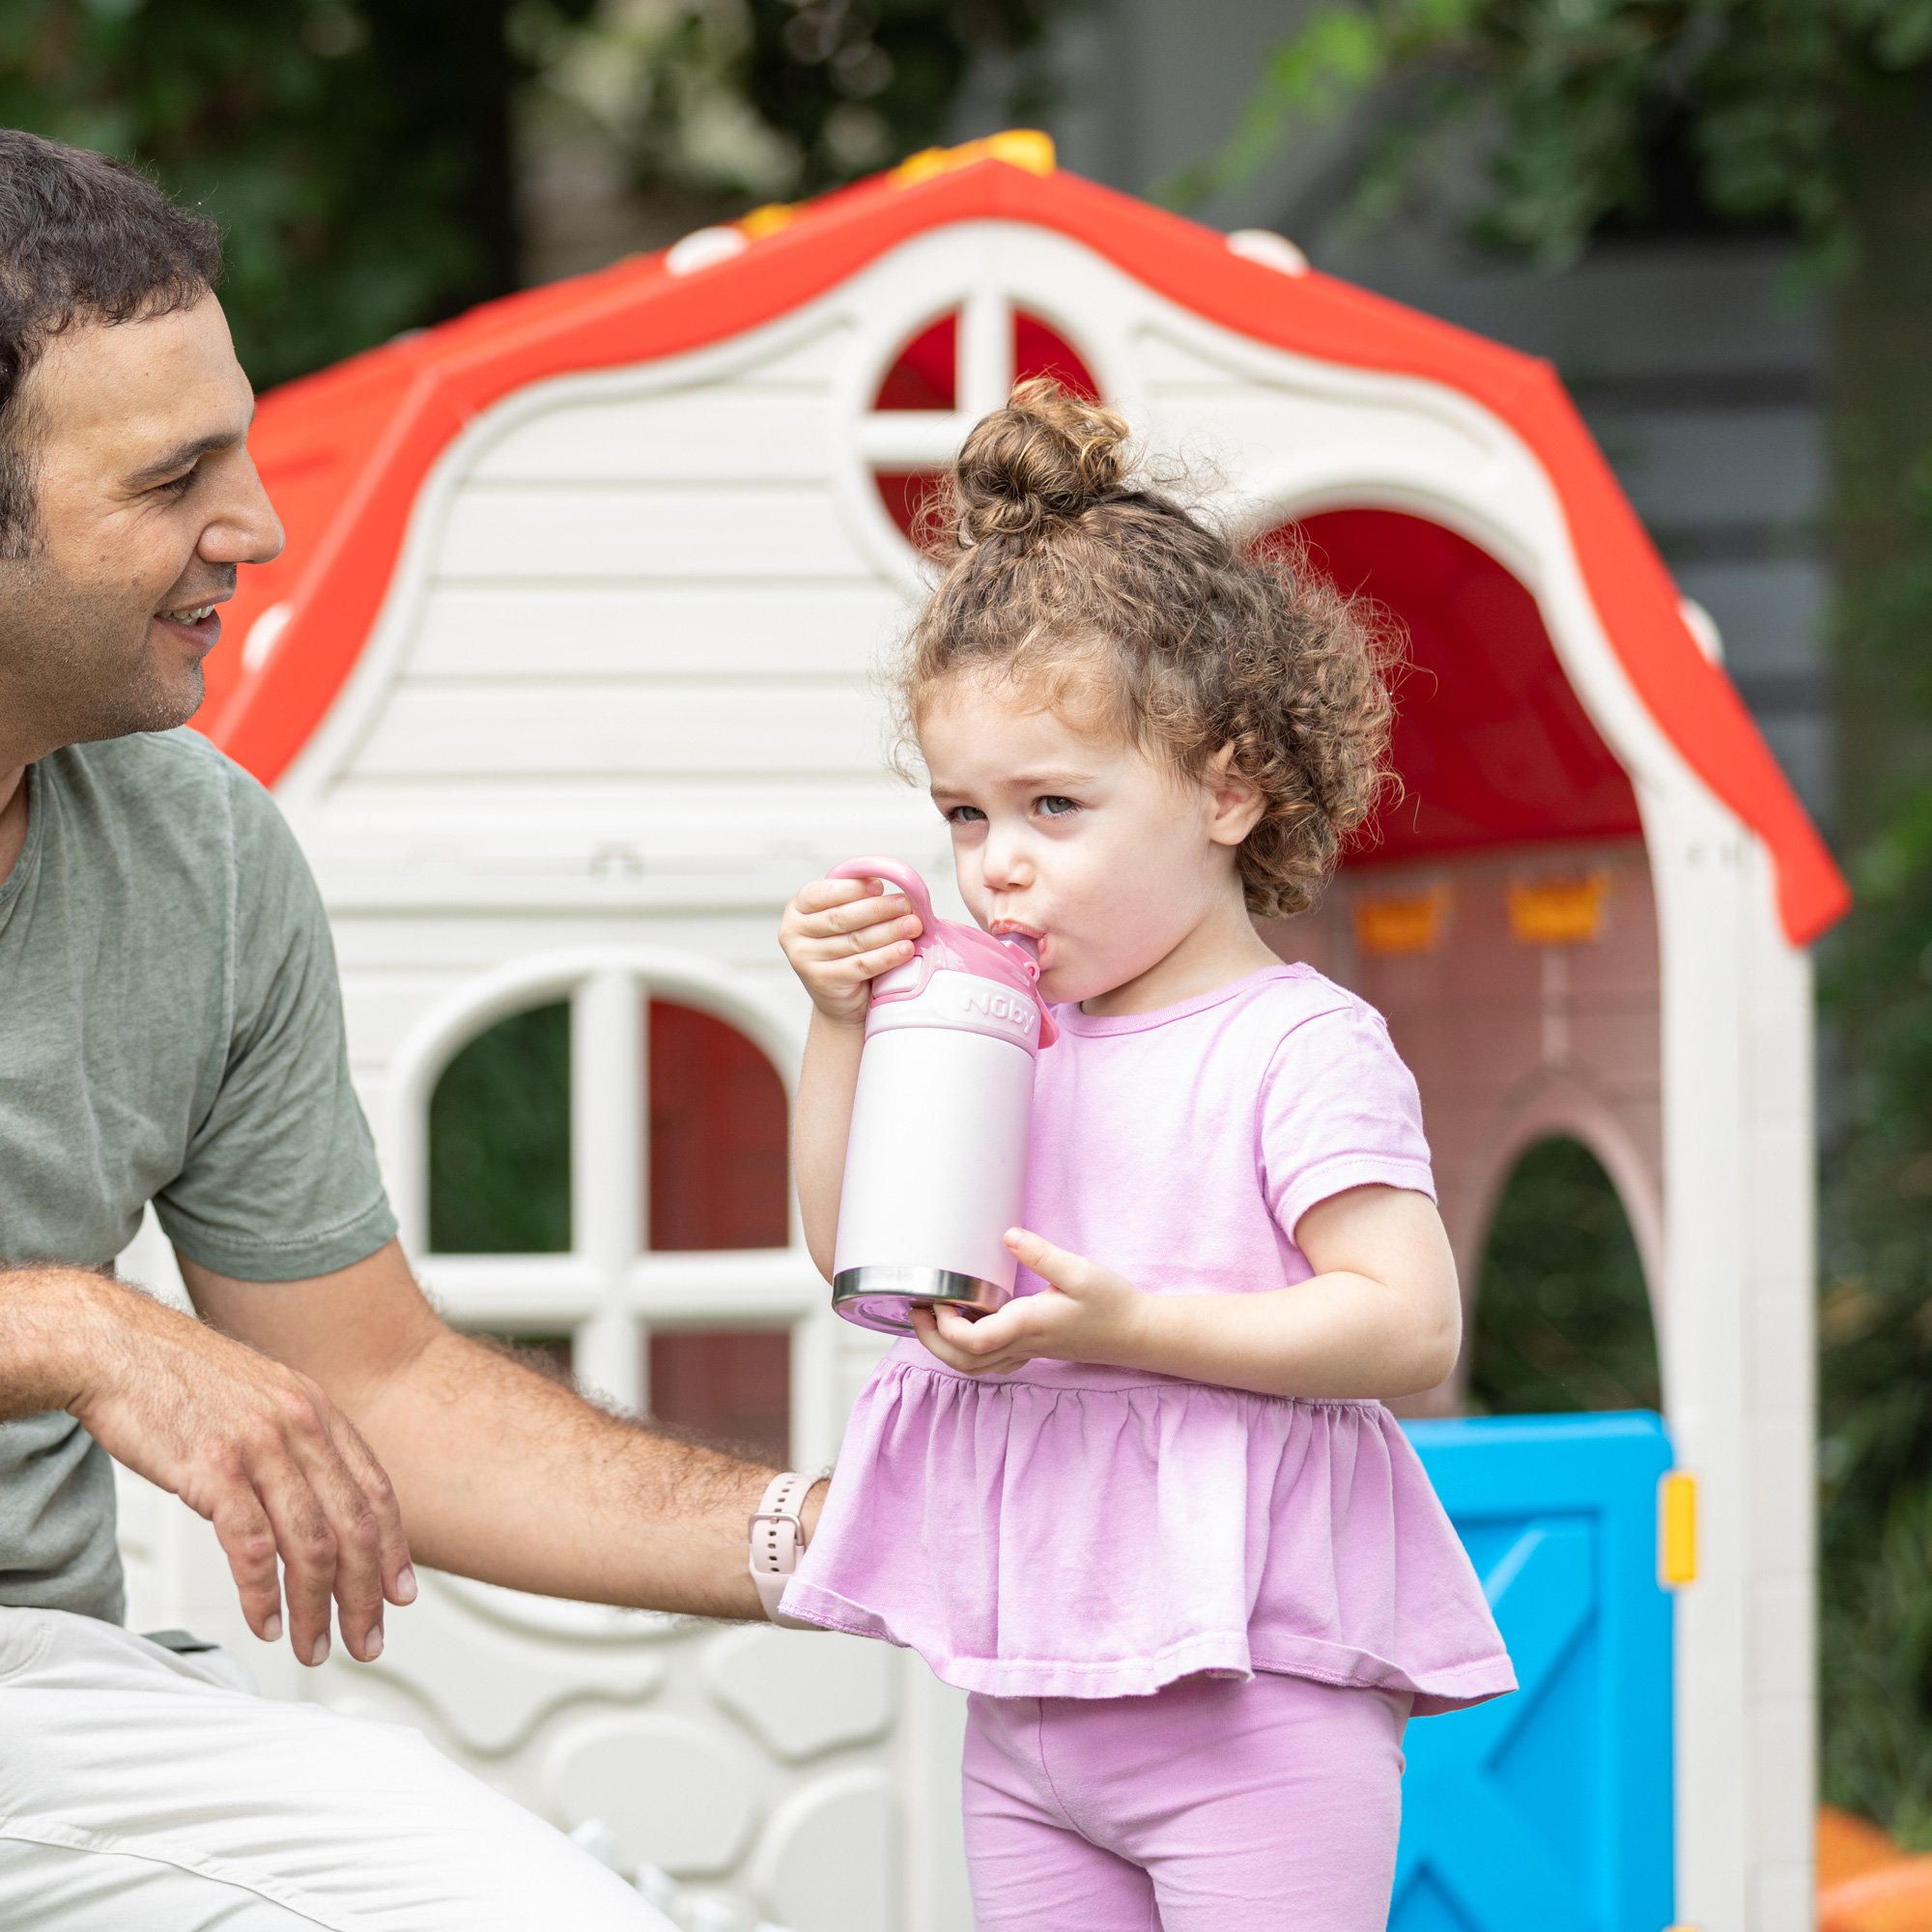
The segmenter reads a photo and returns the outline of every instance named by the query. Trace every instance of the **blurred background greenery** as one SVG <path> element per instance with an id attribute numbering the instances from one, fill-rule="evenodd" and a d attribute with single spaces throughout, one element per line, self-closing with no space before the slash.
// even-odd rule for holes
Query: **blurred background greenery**
<path id="1" fill-rule="evenodd" d="M 1803 786 L 1853 876 L 1859 907 L 1824 950 L 1821 1330 L 1822 1660 L 1826 1794 L 1932 1850 L 1932 0 L 1217 0 L 1184 11 L 1112 0 L 0 0 L 0 114 L 8 123 L 138 157 L 228 231 L 227 304 L 244 362 L 263 387 L 496 295 L 666 241 L 754 204 L 832 187 L 928 143 L 1044 119 L 1073 165 L 1222 219 L 1323 205 L 1321 235 L 1336 250 L 1422 222 L 1482 265 L 1521 257 L 1562 284 L 1646 239 L 1720 251 L 1742 239 L 1771 243 L 1786 301 L 1815 318 L 1823 480 L 1810 545 L 1831 586 L 1817 708 L 1833 754 Z M 1580 1148 L 1557 1142 L 1531 1151 L 1503 1200 L 1481 1280 L 1474 1396 L 1496 1411 L 1655 1405 L 1656 1358 L 1634 1249 L 1607 1180 Z M 561 1243 L 568 1156 L 501 1145 L 525 1123 L 567 1119 L 560 1009 L 514 1021 L 451 1066 L 437 1099 L 439 1246 L 542 1250 Z M 496 1198 L 487 1179 L 505 1159 L 549 1178 L 525 1202 Z M 1183 54 L 1221 43 L 1220 82 L 1186 93 Z M 1290 193 L 1283 167 L 1345 181 L 1330 196 Z M 1536 307 L 1528 279 L 1508 283 L 1513 311 Z"/>
<path id="2" fill-rule="evenodd" d="M 941 138 L 973 59 L 1007 58 L 994 118 L 1024 121 L 1045 102 L 1044 71 L 1035 60 L 1057 0 L 881 0 L 876 6 L 663 4 L 650 0 L 0 0 L 0 115 L 8 124 L 145 160 L 175 193 L 217 215 L 229 237 L 226 303 L 244 363 L 262 388 L 588 258 L 667 242 L 707 219 L 836 185 Z M 617 224 L 586 238 L 573 226 L 582 207 L 618 204 Z"/>

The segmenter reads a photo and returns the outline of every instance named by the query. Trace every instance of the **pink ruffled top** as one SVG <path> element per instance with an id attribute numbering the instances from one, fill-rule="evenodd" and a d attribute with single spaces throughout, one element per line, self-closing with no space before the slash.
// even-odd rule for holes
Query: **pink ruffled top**
<path id="1" fill-rule="evenodd" d="M 1149 1693 L 1191 1672 L 1244 1676 L 1258 1670 L 1411 1692 L 1418 1716 L 1458 1708 L 1515 1689 L 1515 1675 L 1474 1573 L 1405 1434 L 1378 1402 L 1283 1399 L 1108 1367 L 1037 1360 L 1010 1377 L 967 1378 L 906 1341 L 884 1358 L 855 1404 L 823 1518 L 782 1603 L 791 1615 L 916 1648 L 945 1682 L 991 1695 L 1107 1697 Z M 1280 965 L 1158 1012 L 1105 1018 L 1056 1008 L 1063 1037 L 1038 1060 L 1026 1223 L 1061 1247 L 1109 1264 L 1153 1293 L 1253 1292 L 1291 1286 L 1313 1272 L 1292 1236 L 1306 1209 L 1343 1189 L 1372 1182 L 1434 1193 L 1415 1088 L 1374 1010 L 1308 967 Z"/>

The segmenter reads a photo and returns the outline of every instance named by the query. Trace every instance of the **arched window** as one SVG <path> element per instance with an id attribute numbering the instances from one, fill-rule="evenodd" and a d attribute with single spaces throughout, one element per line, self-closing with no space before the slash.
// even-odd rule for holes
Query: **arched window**
<path id="1" fill-rule="evenodd" d="M 607 966 L 531 985 L 526 1005 L 500 991 L 437 1063 L 423 1107 L 418 1242 L 424 1276 L 454 1323 L 537 1349 L 622 1405 L 787 1460 L 791 1453 L 792 1330 L 799 1319 L 821 1309 L 824 1288 L 791 1233 L 786 1088 L 766 1048 L 716 1007 L 645 972 Z"/>
<path id="2" fill-rule="evenodd" d="M 1638 1248 L 1614 1184 L 1592 1152 L 1576 1139 L 1549 1136 L 1527 1148 L 1509 1178 L 1493 1212 L 1477 1286 L 1468 1406 L 1475 1412 L 1515 1413 L 1661 1408 L 1660 1370 L 1653 1318 Z"/>
<path id="3" fill-rule="evenodd" d="M 1097 401 L 1100 388 L 1086 360 L 1050 322 L 987 291 L 923 326 L 904 343 L 878 385 L 860 438 L 882 500 L 900 531 L 915 542 L 922 506 L 976 420 L 1005 403 L 1015 382 L 1049 375 L 1073 392 Z"/>

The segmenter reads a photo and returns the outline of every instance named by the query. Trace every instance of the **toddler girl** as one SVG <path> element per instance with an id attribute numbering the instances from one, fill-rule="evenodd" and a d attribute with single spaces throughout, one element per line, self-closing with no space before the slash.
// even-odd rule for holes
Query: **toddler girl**
<path id="1" fill-rule="evenodd" d="M 952 838 L 960 894 L 984 929 L 1032 937 L 1062 1037 L 1038 1057 L 1018 1296 L 980 1321 L 923 1309 L 860 1395 L 822 1518 L 782 1604 L 791 1615 L 917 1648 L 942 1679 L 971 1692 L 964 1773 L 967 1844 L 979 1927 L 1073 1932 L 1369 1932 L 1385 1924 L 1395 1858 L 1404 1722 L 1511 1690 L 1515 1677 L 1474 1575 L 1406 1439 L 1378 1400 L 1433 1387 L 1455 1362 L 1461 1311 L 1412 1082 L 1374 1010 L 1308 967 L 1282 963 L 1251 923 L 1308 908 L 1382 781 L 1389 709 L 1370 632 L 1349 602 L 1277 561 L 1250 558 L 1179 506 L 1128 478 L 1119 418 L 1034 383 L 972 431 L 954 469 L 946 572 L 912 628 L 900 684 L 905 719 Z M 828 1274 L 869 980 L 909 956 L 910 907 L 873 882 L 816 881 L 787 909 L 781 940 L 815 1007 L 796 1115 L 796 1172 L 810 1250 Z"/>

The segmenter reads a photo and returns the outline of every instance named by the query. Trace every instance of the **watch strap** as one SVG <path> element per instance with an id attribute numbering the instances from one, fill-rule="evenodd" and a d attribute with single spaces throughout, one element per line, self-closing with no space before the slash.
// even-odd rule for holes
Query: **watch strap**
<path id="1" fill-rule="evenodd" d="M 750 1545 L 749 1568 L 767 1619 L 784 1628 L 807 1629 L 818 1627 L 781 1612 L 780 1602 L 806 1546 L 801 1508 L 815 1479 L 792 1470 L 773 1477 L 749 1523 Z"/>

